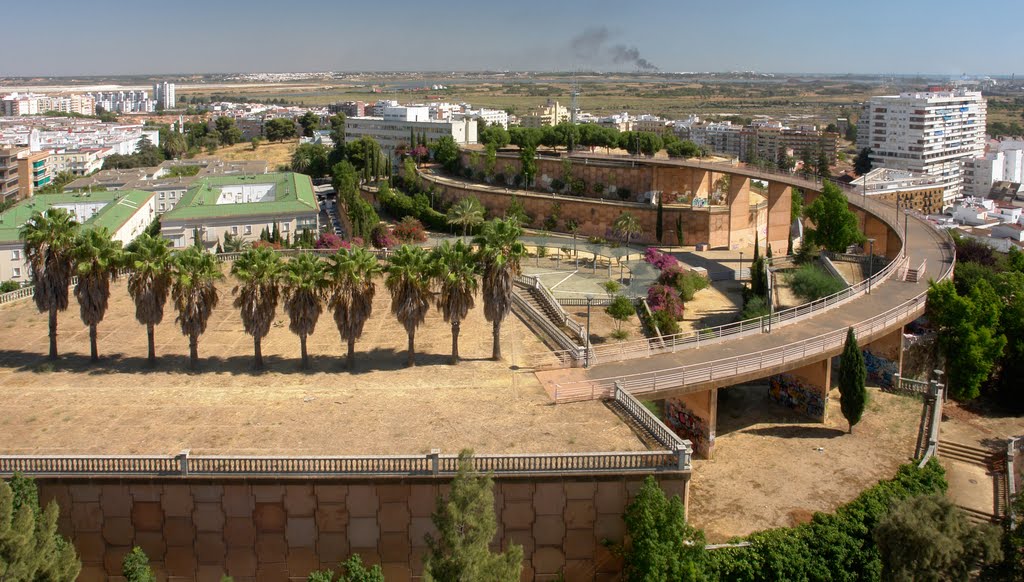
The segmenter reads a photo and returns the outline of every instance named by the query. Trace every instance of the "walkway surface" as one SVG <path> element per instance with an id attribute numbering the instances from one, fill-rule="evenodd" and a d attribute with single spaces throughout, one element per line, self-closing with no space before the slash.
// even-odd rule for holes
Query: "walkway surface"
<path id="1" fill-rule="evenodd" d="M 777 328 L 769 333 L 748 335 L 714 344 L 705 348 L 693 348 L 646 357 L 597 364 L 587 369 L 576 368 L 536 372 L 537 376 L 552 396 L 567 385 L 592 382 L 604 385 L 611 379 L 664 372 L 685 366 L 698 365 L 729 358 L 751 356 L 763 351 L 792 344 L 848 328 L 873 317 L 904 305 L 927 291 L 930 278 L 939 278 L 951 265 L 954 256 L 945 237 L 923 219 L 911 218 L 907 223 L 909 229 L 908 252 L 908 266 L 915 268 L 927 260 L 927 269 L 924 277 L 916 283 L 900 281 L 897 274 L 872 288 L 871 293 L 848 301 L 833 309 L 822 312 L 800 322 Z M 678 389 L 662 386 L 658 390 L 669 389 L 674 394 L 703 390 L 715 385 L 730 385 L 729 377 L 715 370 L 714 381 L 678 382 Z M 860 338 L 862 344 L 893 330 L 920 315 L 922 306 L 882 332 Z M 866 207 L 874 214 L 896 215 L 896 207 L 869 199 Z M 808 359 L 786 358 L 785 369 L 792 369 L 810 363 Z M 759 376 L 739 369 L 734 380 L 741 381 Z M 859 197 L 851 196 L 851 202 L 860 207 Z M 778 365 L 762 376 L 778 373 Z"/>

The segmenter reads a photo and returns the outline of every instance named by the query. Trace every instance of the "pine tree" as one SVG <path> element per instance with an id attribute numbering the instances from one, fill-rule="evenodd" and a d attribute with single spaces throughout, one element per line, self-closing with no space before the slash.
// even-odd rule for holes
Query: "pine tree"
<path id="1" fill-rule="evenodd" d="M 863 354 L 859 347 L 852 327 L 850 326 L 840 361 L 840 375 L 839 380 L 840 402 L 842 414 L 849 424 L 849 433 L 852 433 L 852 427 L 860 421 L 866 405 L 867 395 L 865 386 L 866 376 L 866 367 Z"/>
<path id="2" fill-rule="evenodd" d="M 511 544 L 504 553 L 491 553 L 489 546 L 498 529 L 494 509 L 493 481 L 490 476 L 477 474 L 472 466 L 472 451 L 465 450 L 460 453 L 458 473 L 451 483 L 449 498 L 439 497 L 432 519 L 439 536 L 426 535 L 428 551 L 424 564 L 424 581 L 467 581 L 484 580 L 494 582 L 514 582 L 520 580 L 523 556 L 522 546 Z"/>
<path id="3" fill-rule="evenodd" d="M 156 582 L 156 578 L 150 566 L 148 557 L 140 547 L 134 547 L 132 551 L 125 555 L 122 561 L 122 574 L 128 582 Z"/>
<path id="4" fill-rule="evenodd" d="M 81 565 L 74 548 L 69 541 L 56 532 L 59 509 L 56 503 L 51 501 L 43 511 L 39 504 L 37 487 L 31 479 L 16 474 L 7 482 L 0 481 L 0 575 L 0 579 L 16 581 L 46 580 L 53 582 L 72 582 L 78 577 Z"/>
<path id="5" fill-rule="evenodd" d="M 625 553 L 625 579 L 631 582 L 661 581 L 668 582 L 690 581 L 702 579 L 698 566 L 704 559 L 705 545 L 703 533 L 686 523 L 684 507 L 678 495 L 668 499 L 652 476 L 648 476 L 631 504 L 627 507 L 624 518 L 629 534 L 630 542 Z"/>

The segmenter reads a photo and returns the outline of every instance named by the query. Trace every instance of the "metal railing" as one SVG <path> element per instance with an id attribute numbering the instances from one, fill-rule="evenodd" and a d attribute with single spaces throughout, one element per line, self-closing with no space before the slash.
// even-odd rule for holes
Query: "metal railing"
<path id="1" fill-rule="evenodd" d="M 0 476 L 10 476 L 16 472 L 35 477 L 72 477 L 95 476 L 124 477 L 260 477 L 265 478 L 310 477 L 332 477 L 337 478 L 375 476 L 409 477 L 420 476 L 452 476 L 458 471 L 458 455 L 441 455 L 437 449 L 425 455 L 359 456 L 318 457 L 312 456 L 191 456 L 187 450 L 177 455 L 77 456 L 36 456 L 14 455 L 0 456 Z M 496 475 L 567 474 L 586 474 L 690 470 L 689 449 L 680 450 L 535 454 L 477 455 L 472 458 L 473 467 L 479 471 Z"/>
<path id="2" fill-rule="evenodd" d="M 575 367 L 583 358 L 582 352 L 584 348 L 578 345 L 557 325 L 545 314 L 538 311 L 518 293 L 512 293 L 513 305 L 525 311 L 530 320 L 537 325 L 561 348 L 553 351 L 546 351 L 539 354 L 541 357 L 554 356 L 559 364 L 555 367 Z"/>
<path id="3" fill-rule="evenodd" d="M 559 321 L 557 323 L 564 326 L 573 332 L 580 342 L 586 344 L 586 332 L 584 327 L 573 319 L 571 315 L 567 313 L 546 287 L 541 283 L 538 276 L 524 275 L 517 275 L 514 280 L 517 284 L 536 290 L 543 307 L 549 309 L 553 315 L 557 317 Z"/>
<path id="4" fill-rule="evenodd" d="M 890 387 L 881 387 L 884 392 L 897 393 L 915 395 L 926 395 L 930 392 L 928 382 L 905 378 L 898 373 L 893 375 L 894 385 Z"/>
<path id="5" fill-rule="evenodd" d="M 1024 444 L 1024 438 L 1018 437 L 1012 437 L 1007 440 L 1006 457 L 1006 501 L 1007 515 L 1011 529 L 1017 528 L 1017 519 L 1021 516 L 1017 516 L 1014 510 L 1014 502 L 1018 493 L 1016 490 L 1016 469 L 1015 467 L 1018 442 Z"/>
<path id="6" fill-rule="evenodd" d="M 692 451 L 692 445 L 690 441 L 683 439 L 667 426 L 634 396 L 620 386 L 616 384 L 613 395 L 613 399 L 622 409 L 663 447 L 671 451 L 680 451 L 679 459 L 681 464 L 680 468 L 689 468 Z"/>

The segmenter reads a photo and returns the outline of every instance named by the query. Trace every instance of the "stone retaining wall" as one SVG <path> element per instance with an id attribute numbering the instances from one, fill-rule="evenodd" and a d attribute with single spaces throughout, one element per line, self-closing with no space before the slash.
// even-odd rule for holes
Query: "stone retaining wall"
<path id="1" fill-rule="evenodd" d="M 448 481 L 429 479 L 332 480 L 204 479 L 39 479 L 41 501 L 57 500 L 61 508 L 60 531 L 71 538 L 84 564 L 79 581 L 119 580 L 122 556 L 137 544 L 148 554 L 160 581 L 219 581 L 221 574 L 233 575 L 235 582 L 302 580 L 315 569 L 334 568 L 352 553 L 359 553 L 365 562 L 381 564 L 389 582 L 419 579 L 425 548 L 424 536 L 435 531 L 431 519 L 438 495 L 448 493 Z M 523 580 L 555 580 L 561 572 L 566 580 L 612 579 L 621 570 L 621 561 L 602 544 L 602 540 L 622 541 L 625 529 L 622 513 L 644 478 L 640 475 L 606 475 L 591 477 L 496 479 L 495 504 L 499 525 L 497 546 L 519 543 L 524 547 Z M 665 492 L 686 498 L 689 472 L 658 474 Z"/>

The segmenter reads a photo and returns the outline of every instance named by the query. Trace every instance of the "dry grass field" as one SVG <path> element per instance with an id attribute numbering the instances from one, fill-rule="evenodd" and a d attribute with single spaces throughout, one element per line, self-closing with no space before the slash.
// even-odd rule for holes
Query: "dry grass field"
<path id="1" fill-rule="evenodd" d="M 419 454 L 436 447 L 451 454 L 465 447 L 490 453 L 643 450 L 643 445 L 612 412 L 599 402 L 553 406 L 532 374 L 510 366 L 526 353 L 543 347 L 514 315 L 502 327 L 506 362 L 490 362 L 490 328 L 479 305 L 463 325 L 460 347 L 465 363 L 449 366 L 450 328 L 433 309 L 417 334 L 417 368 L 405 369 L 406 334 L 389 311 L 389 299 L 381 286 L 373 315 L 357 348 L 357 372 L 345 372 L 344 352 L 330 313 L 324 314 L 309 341 L 312 370 L 299 370 L 299 338 L 288 331 L 286 315 L 279 309 L 275 325 L 262 345 L 269 371 L 258 375 L 252 371 L 252 343 L 231 303 L 231 281 L 220 283 L 221 300 L 199 345 L 201 362 L 197 373 L 187 372 L 188 341 L 178 332 L 171 305 L 156 333 L 159 364 L 154 370 L 146 367 L 146 329 L 135 321 L 133 308 L 122 281 L 116 284 L 111 306 L 99 330 L 100 363 L 91 366 L 88 360 L 88 331 L 80 322 L 75 302 L 59 319 L 60 361 L 48 363 L 46 317 L 37 313 L 31 300 L 0 306 L 0 433 L 4 453 L 79 454 L 175 453 L 188 448 L 195 454 Z"/>
<path id="2" fill-rule="evenodd" d="M 268 162 L 268 170 L 275 171 L 279 166 L 291 163 L 291 157 L 298 145 L 298 139 L 272 143 L 262 141 L 257 149 L 253 150 L 249 141 L 219 148 L 213 154 L 205 153 L 197 155 L 194 159 L 216 159 L 234 161 L 256 160 Z"/>

